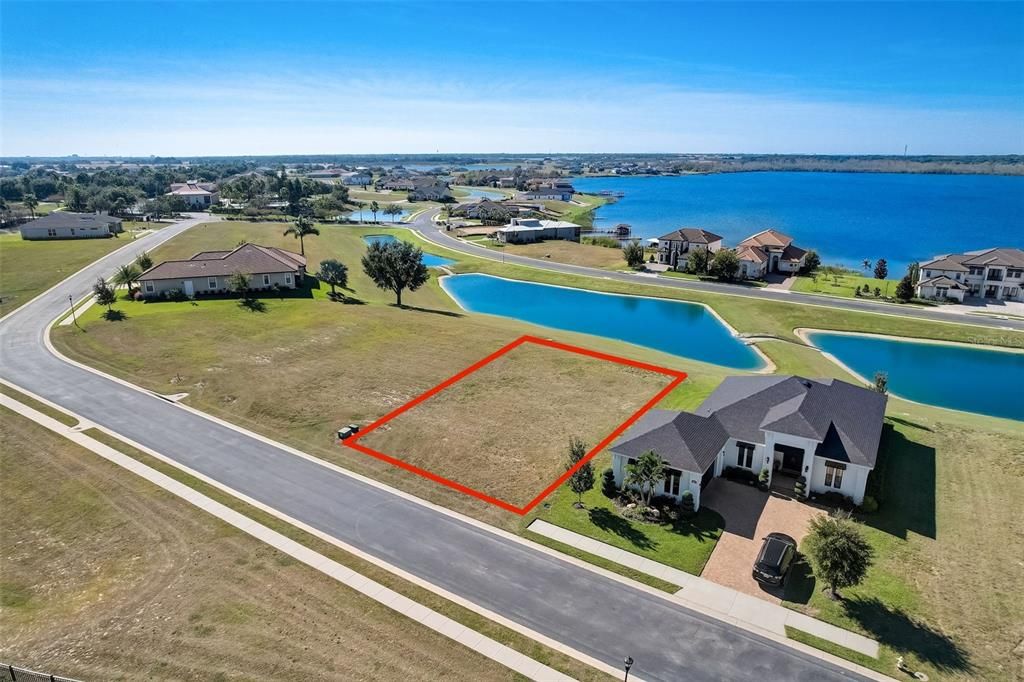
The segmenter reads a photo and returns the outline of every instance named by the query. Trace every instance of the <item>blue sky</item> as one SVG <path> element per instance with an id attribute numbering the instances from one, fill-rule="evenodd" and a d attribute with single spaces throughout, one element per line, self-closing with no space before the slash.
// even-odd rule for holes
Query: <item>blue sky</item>
<path id="1" fill-rule="evenodd" d="M 85 3 L 0 0 L 1 154 L 181 155 L 310 153 L 583 152 L 903 153 L 993 154 L 1024 153 L 1024 3 L 791 3 L 501 2 Z"/>

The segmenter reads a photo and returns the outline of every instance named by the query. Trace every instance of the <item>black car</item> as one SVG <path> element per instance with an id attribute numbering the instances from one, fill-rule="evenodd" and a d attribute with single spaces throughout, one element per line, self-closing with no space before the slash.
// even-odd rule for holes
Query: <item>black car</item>
<path id="1" fill-rule="evenodd" d="M 781 533 L 771 533 L 764 538 L 763 544 L 755 562 L 752 573 L 753 578 L 759 582 L 771 585 L 783 585 L 795 557 L 797 544 L 791 537 Z"/>

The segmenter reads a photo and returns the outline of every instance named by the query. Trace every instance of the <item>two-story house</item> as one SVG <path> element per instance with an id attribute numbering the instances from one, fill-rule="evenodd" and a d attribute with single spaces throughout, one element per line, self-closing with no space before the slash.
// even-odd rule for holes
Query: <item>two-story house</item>
<path id="1" fill-rule="evenodd" d="M 702 491 L 712 478 L 723 474 L 728 466 L 759 473 L 766 468 L 770 483 L 775 480 L 782 487 L 792 490 L 796 477 L 803 477 L 810 495 L 833 492 L 848 496 L 857 505 L 863 501 L 869 473 L 876 465 L 887 399 L 884 394 L 831 378 L 815 379 L 777 375 L 727 377 L 693 413 L 656 409 L 648 412 L 610 447 L 616 484 L 624 485 L 628 464 L 652 449 L 665 461 L 665 477 L 656 493 L 678 498 L 689 489 L 698 508 Z"/>
<path id="2" fill-rule="evenodd" d="M 997 300 L 1024 301 L 1024 250 L 1013 248 L 993 248 L 984 250 L 938 256 L 920 266 L 914 293 L 921 298 L 950 299 L 961 301 L 968 297 Z"/>
<path id="3" fill-rule="evenodd" d="M 738 274 L 742 279 L 760 279 L 770 273 L 796 274 L 805 264 L 807 251 L 794 245 L 791 237 L 773 229 L 768 229 L 745 239 L 738 244 L 736 251 L 740 266 Z"/>
<path id="4" fill-rule="evenodd" d="M 172 183 L 168 195 L 182 198 L 190 209 L 207 209 L 217 204 L 219 200 L 219 194 L 215 183 L 191 181 L 184 183 Z"/>
<path id="5" fill-rule="evenodd" d="M 682 271 L 686 269 L 689 255 L 697 248 L 705 249 L 711 254 L 721 249 L 723 242 L 723 237 L 705 230 L 697 228 L 681 228 L 658 238 L 658 262 L 676 270 Z"/>

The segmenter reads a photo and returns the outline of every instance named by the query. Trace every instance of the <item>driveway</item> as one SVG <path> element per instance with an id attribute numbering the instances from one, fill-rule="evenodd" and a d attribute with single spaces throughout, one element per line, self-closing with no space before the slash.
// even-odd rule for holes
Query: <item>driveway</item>
<path id="1" fill-rule="evenodd" d="M 751 577 L 752 567 L 761 546 L 763 537 L 772 532 L 781 532 L 793 538 L 799 543 L 807 533 L 810 519 L 823 512 L 806 504 L 774 494 L 763 492 L 756 487 L 734 482 L 721 478 L 714 478 L 702 494 L 702 505 L 710 507 L 722 515 L 725 520 L 725 529 L 700 577 L 776 604 L 781 602 L 782 590 L 763 586 Z"/>

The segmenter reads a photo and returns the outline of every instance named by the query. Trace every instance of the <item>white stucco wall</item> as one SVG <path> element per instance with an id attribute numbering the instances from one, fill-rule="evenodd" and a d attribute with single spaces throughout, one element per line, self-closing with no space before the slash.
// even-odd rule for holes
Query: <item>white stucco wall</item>
<path id="1" fill-rule="evenodd" d="M 827 459 L 815 456 L 812 468 L 812 475 L 809 479 L 809 491 L 813 493 L 838 492 L 853 498 L 855 504 L 861 504 L 864 497 L 868 475 L 871 470 L 866 467 L 845 463 L 846 468 L 843 474 L 842 486 L 838 488 L 825 486 L 825 476 Z"/>

